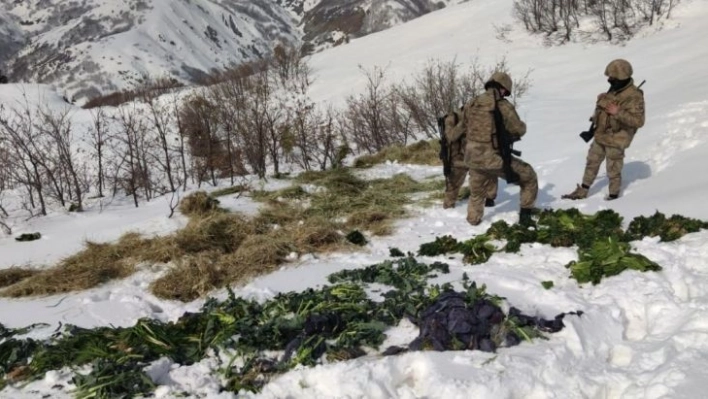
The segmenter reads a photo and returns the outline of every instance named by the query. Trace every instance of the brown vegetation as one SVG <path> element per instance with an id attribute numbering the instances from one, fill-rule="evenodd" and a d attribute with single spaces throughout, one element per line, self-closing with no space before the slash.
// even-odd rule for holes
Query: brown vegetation
<path id="1" fill-rule="evenodd" d="M 229 213 L 218 207 L 218 202 L 204 192 L 197 192 L 184 198 L 179 209 L 190 218 L 188 225 L 170 236 L 147 238 L 135 233 L 126 234 L 115 243 L 87 243 L 84 250 L 64 260 L 55 267 L 40 271 L 22 272 L 10 280 L 0 295 L 13 297 L 54 294 L 88 289 L 112 280 L 130 276 L 141 262 L 168 264 L 166 274 L 150 284 L 154 294 L 164 298 L 180 300 L 192 300 L 218 288 L 273 271 L 284 262 L 290 253 L 320 253 L 351 248 L 344 235 L 355 229 L 377 235 L 392 232 L 391 221 L 406 214 L 404 206 L 412 201 L 407 195 L 414 192 L 440 189 L 439 182 L 419 183 L 404 175 L 370 181 L 359 179 L 348 168 L 323 172 L 307 172 L 296 178 L 294 186 L 274 193 L 259 193 L 258 198 L 266 203 L 259 214 L 251 219 L 237 213 Z M 321 187 L 310 194 L 300 186 L 305 183 Z"/>
<path id="2" fill-rule="evenodd" d="M 182 83 L 172 78 L 161 78 L 154 80 L 148 80 L 141 86 L 134 89 L 123 90 L 92 98 L 87 101 L 83 106 L 84 109 L 89 109 L 107 106 L 116 106 L 139 99 L 147 95 L 152 96 L 159 96 L 177 88 L 184 86 Z"/>

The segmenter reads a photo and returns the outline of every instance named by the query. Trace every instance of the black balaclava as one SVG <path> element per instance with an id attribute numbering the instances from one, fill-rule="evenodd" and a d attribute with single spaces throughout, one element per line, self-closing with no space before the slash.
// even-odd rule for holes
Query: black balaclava
<path id="1" fill-rule="evenodd" d="M 618 91 L 623 88 L 627 86 L 630 82 L 632 78 L 629 78 L 622 80 L 617 79 L 613 78 L 609 78 L 608 81 L 610 84 L 610 90 L 613 91 Z"/>

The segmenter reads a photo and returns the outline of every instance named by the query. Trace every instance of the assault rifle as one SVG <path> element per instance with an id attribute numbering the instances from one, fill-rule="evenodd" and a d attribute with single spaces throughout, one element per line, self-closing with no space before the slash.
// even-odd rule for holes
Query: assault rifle
<path id="1" fill-rule="evenodd" d="M 447 139 L 445 132 L 445 120 L 448 114 L 437 118 L 439 134 L 440 134 L 440 150 L 439 157 L 442 161 L 443 165 L 443 172 L 446 177 L 450 175 L 452 168 L 452 163 L 450 151 L 450 144 Z M 454 114 L 455 118 L 455 126 L 457 123 L 457 114 Z"/>
<path id="2" fill-rule="evenodd" d="M 594 121 L 592 121 L 589 129 L 586 131 L 581 132 L 579 135 L 586 143 L 593 139 L 595 133 L 596 127 Z M 647 80 L 643 80 L 639 86 L 638 85 L 637 89 L 641 89 L 641 88 L 646 81 Z"/>
<path id="3" fill-rule="evenodd" d="M 521 156 L 521 152 L 513 149 L 513 143 L 518 140 L 507 131 L 503 121 L 503 117 L 495 100 L 495 107 L 493 112 L 496 130 L 497 145 L 497 149 L 503 161 L 503 169 L 507 183 L 508 184 L 514 184 L 520 182 L 520 176 L 511 168 L 512 155 Z M 494 136 L 492 139 L 492 143 L 494 143 Z"/>

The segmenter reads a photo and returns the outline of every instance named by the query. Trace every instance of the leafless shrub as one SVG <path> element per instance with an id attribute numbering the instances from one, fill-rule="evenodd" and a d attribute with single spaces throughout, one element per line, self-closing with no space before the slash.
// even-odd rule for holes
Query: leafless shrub
<path id="1" fill-rule="evenodd" d="M 47 164 L 52 166 L 47 166 L 46 174 L 55 188 L 56 198 L 65 206 L 64 195 L 72 202 L 72 210 L 81 211 L 83 207 L 84 194 L 89 188 L 84 185 L 80 176 L 83 167 L 80 165 L 74 150 L 74 138 L 71 117 L 68 108 L 57 112 L 41 106 L 38 110 L 38 121 L 37 129 L 41 135 L 45 137 L 47 145 L 45 152 L 49 154 Z"/>
<path id="2" fill-rule="evenodd" d="M 340 153 L 344 143 L 337 127 L 338 114 L 331 105 L 323 110 L 314 104 L 309 104 L 305 106 L 300 106 L 294 110 L 289 122 L 286 142 L 286 149 L 293 161 L 307 171 L 316 168 L 323 171 L 327 169 L 341 166 L 343 158 Z"/>
<path id="3" fill-rule="evenodd" d="M 671 11 L 679 0 L 514 0 L 514 15 L 525 27 L 529 32 L 545 34 L 547 44 L 562 43 L 572 40 L 576 35 L 582 37 L 592 36 L 592 32 L 580 32 L 582 19 L 589 19 L 595 28 L 595 33 L 602 35 L 607 41 L 620 41 L 629 40 L 642 26 L 651 25 L 663 18 L 669 18 Z"/>
<path id="4" fill-rule="evenodd" d="M 119 132 L 115 135 L 118 144 L 115 149 L 121 161 L 119 170 L 123 187 L 128 195 L 133 197 L 135 207 L 139 206 L 140 191 L 148 202 L 154 195 L 154 186 L 151 176 L 151 169 L 150 156 L 154 143 L 148 139 L 145 122 L 135 104 L 129 107 L 122 107 L 118 113 L 117 118 Z"/>
<path id="5" fill-rule="evenodd" d="M 484 86 L 494 71 L 510 72 L 505 58 L 493 65 L 489 67 L 482 67 L 477 60 L 473 60 L 469 66 L 465 68 L 455 60 L 447 61 L 429 60 L 426 66 L 414 76 L 411 82 L 402 82 L 395 87 L 401 99 L 401 103 L 419 131 L 423 131 L 428 138 L 438 138 L 437 117 L 459 108 L 472 99 L 484 92 Z M 514 85 L 510 101 L 514 102 L 528 90 L 530 83 L 528 70 L 525 75 L 513 76 Z"/>
<path id="6" fill-rule="evenodd" d="M 506 43 L 510 43 L 511 41 L 508 37 L 508 35 L 513 29 L 512 25 L 510 24 L 499 25 L 493 24 L 494 27 L 496 35 L 495 36 L 497 39 Z"/>
<path id="7" fill-rule="evenodd" d="M 10 171 L 11 165 L 9 161 L 10 159 L 10 150 L 9 143 L 4 135 L 0 133 L 0 226 L 5 234 L 11 234 L 11 230 L 5 221 L 9 214 L 3 205 L 3 201 L 5 192 L 10 190 L 13 185 L 11 178 L 12 178 Z M 3 112 L 3 108 L 0 108 L 0 112 Z"/>
<path id="8" fill-rule="evenodd" d="M 204 93 L 193 95 L 184 102 L 180 111 L 180 129 L 186 137 L 192 161 L 192 169 L 199 184 L 205 181 L 210 181 L 212 185 L 217 185 L 216 180 L 224 166 L 224 161 L 226 152 L 218 133 L 218 105 L 209 100 Z"/>
<path id="9" fill-rule="evenodd" d="M 146 105 L 148 116 L 148 126 L 150 130 L 151 139 L 154 138 L 159 150 L 159 154 L 154 154 L 153 159 L 161 172 L 162 172 L 168 183 L 170 192 L 174 193 L 179 185 L 174 174 L 176 158 L 179 152 L 179 148 L 175 148 L 171 139 L 175 136 L 173 119 L 174 115 L 170 108 L 172 103 L 157 100 L 159 99 L 154 92 L 143 94 L 142 99 Z"/>
<path id="10" fill-rule="evenodd" d="M 35 127 L 34 114 L 25 97 L 25 104 L 20 108 L 6 109 L 0 105 L 0 140 L 6 147 L 6 163 L 9 167 L 9 172 L 12 180 L 18 184 L 26 191 L 27 207 L 31 212 L 39 205 L 39 214 L 47 215 L 47 202 L 45 198 L 45 178 L 44 173 L 47 163 L 43 149 L 42 138 Z"/>
<path id="11" fill-rule="evenodd" d="M 372 154 L 390 145 L 406 143 L 406 132 L 396 130 L 395 122 L 397 117 L 399 96 L 392 87 L 385 84 L 385 68 L 375 66 L 372 70 L 367 70 L 360 66 L 360 70 L 366 77 L 366 90 L 362 94 L 349 96 L 346 101 L 347 106 L 341 115 L 341 121 L 340 125 L 344 133 L 357 147 L 359 151 L 365 151 Z"/>

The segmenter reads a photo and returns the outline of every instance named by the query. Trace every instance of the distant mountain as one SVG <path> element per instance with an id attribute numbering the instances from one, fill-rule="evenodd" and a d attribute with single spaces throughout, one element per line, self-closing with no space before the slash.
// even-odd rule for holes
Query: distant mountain
<path id="1" fill-rule="evenodd" d="M 304 52 L 313 52 L 344 43 L 350 39 L 391 27 L 461 0 L 134 0 L 117 1 L 113 0 L 0 0 L 0 68 L 14 81 L 38 82 L 50 84 L 69 97 L 84 99 L 132 87 L 150 78 L 170 77 L 185 82 L 192 82 L 213 70 L 259 58 L 270 53 L 279 42 L 302 47 Z"/>

